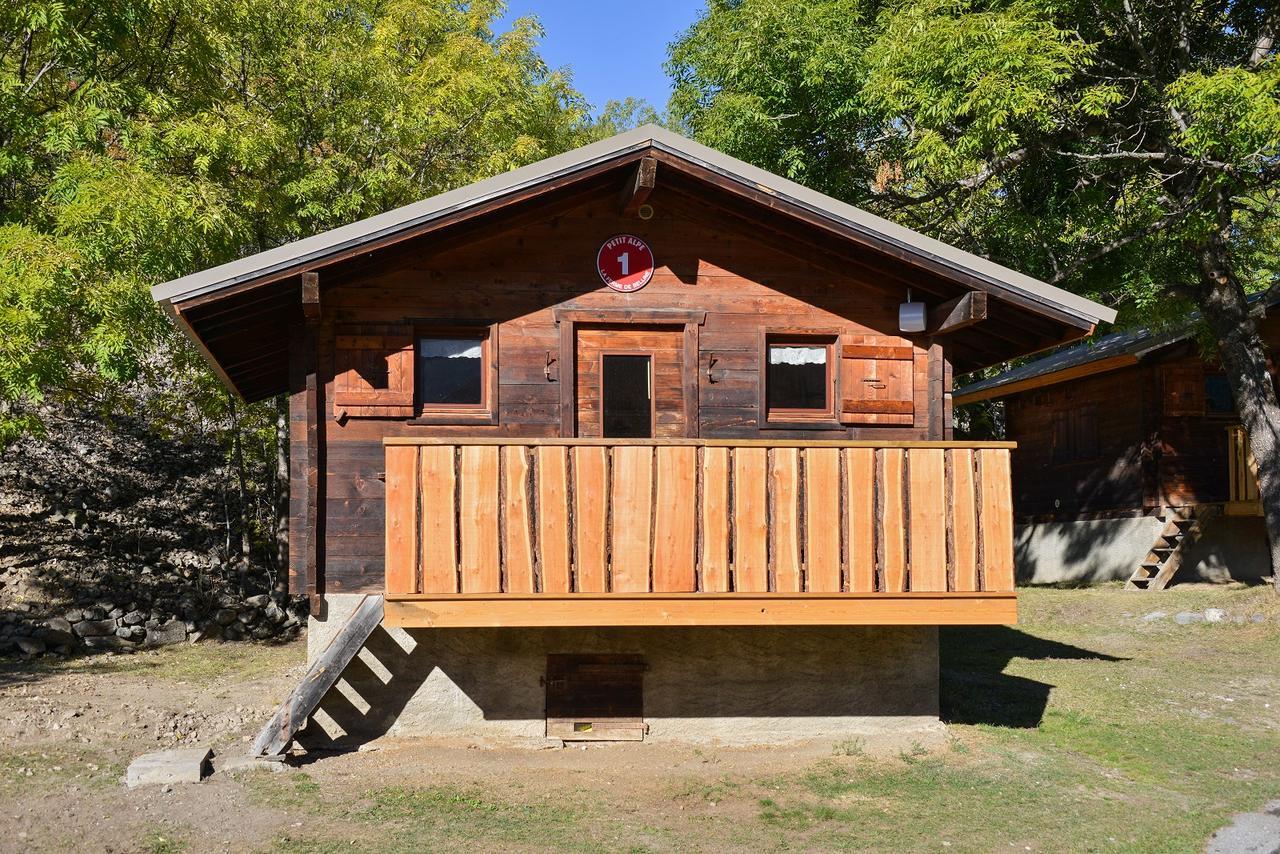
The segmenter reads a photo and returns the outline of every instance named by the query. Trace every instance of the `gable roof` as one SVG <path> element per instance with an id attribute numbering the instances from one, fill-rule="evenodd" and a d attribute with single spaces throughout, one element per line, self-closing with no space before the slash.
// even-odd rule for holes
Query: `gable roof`
<path id="1" fill-rule="evenodd" d="M 1200 316 L 1199 311 L 1190 313 L 1183 322 L 1160 328 L 1139 327 L 1114 333 L 1069 347 L 984 380 L 964 386 L 953 393 L 953 403 L 964 404 L 1005 397 L 1034 388 L 1039 388 L 1132 365 L 1165 354 L 1177 345 L 1191 340 L 1197 333 Z M 1253 294 L 1249 299 L 1268 312 L 1280 303 L 1280 292 Z"/>
<path id="2" fill-rule="evenodd" d="M 969 369 L 1088 335 L 1098 323 L 1114 321 L 1114 310 L 924 235 L 726 155 L 660 127 L 647 125 L 452 191 L 155 286 L 151 294 L 186 332 L 227 385 L 246 399 L 259 399 L 287 388 L 287 343 L 255 341 L 251 355 L 227 353 L 228 319 L 249 311 L 238 302 L 246 291 L 300 281 L 299 275 L 377 251 L 381 247 L 486 214 L 512 201 L 527 199 L 615 170 L 629 169 L 641 156 L 654 155 L 662 162 L 768 211 L 818 229 L 848 244 L 876 251 L 960 287 L 986 291 L 1007 306 L 1005 320 L 1014 326 L 1041 317 L 1040 330 L 1021 344 L 1003 343 L 970 360 Z M 264 318 L 269 299 L 255 298 L 258 328 L 243 332 L 247 338 L 263 338 L 263 331 L 295 323 L 300 309 L 300 283 L 276 295 L 270 325 Z M 219 302 L 219 345 L 206 339 L 197 315 L 213 302 Z M 253 363 L 253 375 L 247 379 L 235 359 Z"/>
<path id="3" fill-rule="evenodd" d="M 322 261 L 326 257 L 522 189 L 545 183 L 636 149 L 654 148 L 705 167 L 724 177 L 761 190 L 923 260 L 932 259 L 950 269 L 966 272 L 998 289 L 1017 293 L 1091 323 L 1115 321 L 1115 311 L 1092 301 L 924 235 L 722 153 L 653 124 L 649 124 L 485 180 L 309 237 L 157 285 L 152 290 L 153 299 L 163 304 L 179 302 L 298 265 Z"/>

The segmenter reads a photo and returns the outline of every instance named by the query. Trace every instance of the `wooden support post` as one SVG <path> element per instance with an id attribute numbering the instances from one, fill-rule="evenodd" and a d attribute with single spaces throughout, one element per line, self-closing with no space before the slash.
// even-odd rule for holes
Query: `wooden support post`
<path id="1" fill-rule="evenodd" d="M 308 323 L 316 323 L 320 320 L 321 311 L 318 274 L 314 272 L 305 272 L 301 274 L 302 289 L 301 293 L 303 313 Z"/>
<path id="2" fill-rule="evenodd" d="M 932 335 L 948 334 L 973 325 L 987 318 L 987 304 L 988 294 L 983 291 L 973 291 L 935 307 L 930 313 L 929 329 Z"/>
<path id="3" fill-rule="evenodd" d="M 652 157 L 642 157 L 635 172 L 629 179 L 624 187 L 620 201 L 620 205 L 623 215 L 627 217 L 635 216 L 656 185 L 656 174 L 657 160 Z"/>

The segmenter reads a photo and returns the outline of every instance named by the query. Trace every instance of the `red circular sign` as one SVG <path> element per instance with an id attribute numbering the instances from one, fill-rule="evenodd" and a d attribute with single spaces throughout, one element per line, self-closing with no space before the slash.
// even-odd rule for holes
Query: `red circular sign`
<path id="1" fill-rule="evenodd" d="M 624 234 L 610 238 L 599 249 L 596 260 L 598 273 L 607 286 L 616 291 L 627 293 L 638 291 L 650 281 L 654 271 L 654 258 L 650 248 L 641 238 Z"/>

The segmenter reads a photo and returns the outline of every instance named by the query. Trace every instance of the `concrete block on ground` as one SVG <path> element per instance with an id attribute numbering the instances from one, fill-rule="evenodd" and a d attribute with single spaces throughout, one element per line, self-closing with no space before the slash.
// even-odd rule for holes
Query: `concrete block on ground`
<path id="1" fill-rule="evenodd" d="M 129 765 L 126 774 L 126 785 L 130 788 L 144 785 L 200 782 L 210 771 L 211 750 L 207 748 L 186 748 L 160 751 L 141 755 Z"/>
<path id="2" fill-rule="evenodd" d="M 1207 846 L 1207 854 L 1273 854 L 1280 851 L 1280 801 L 1269 802 L 1259 813 L 1247 813 L 1235 815 L 1232 824 L 1216 832 L 1211 838 Z"/>

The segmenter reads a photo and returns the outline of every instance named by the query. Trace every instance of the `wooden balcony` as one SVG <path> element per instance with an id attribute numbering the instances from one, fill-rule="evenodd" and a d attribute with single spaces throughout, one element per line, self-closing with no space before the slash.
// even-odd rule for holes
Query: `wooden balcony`
<path id="1" fill-rule="evenodd" d="M 1248 443 L 1248 438 L 1242 425 L 1228 426 L 1228 502 L 1225 507 L 1225 514 L 1235 516 L 1262 516 L 1262 511 L 1257 476 L 1257 466 Z"/>
<path id="2" fill-rule="evenodd" d="M 679 440 L 513 440 L 388 438 L 386 442 L 386 624 L 423 627 L 537 626 L 1002 624 L 1016 622 L 1008 443 L 904 442 L 899 443 Z"/>

